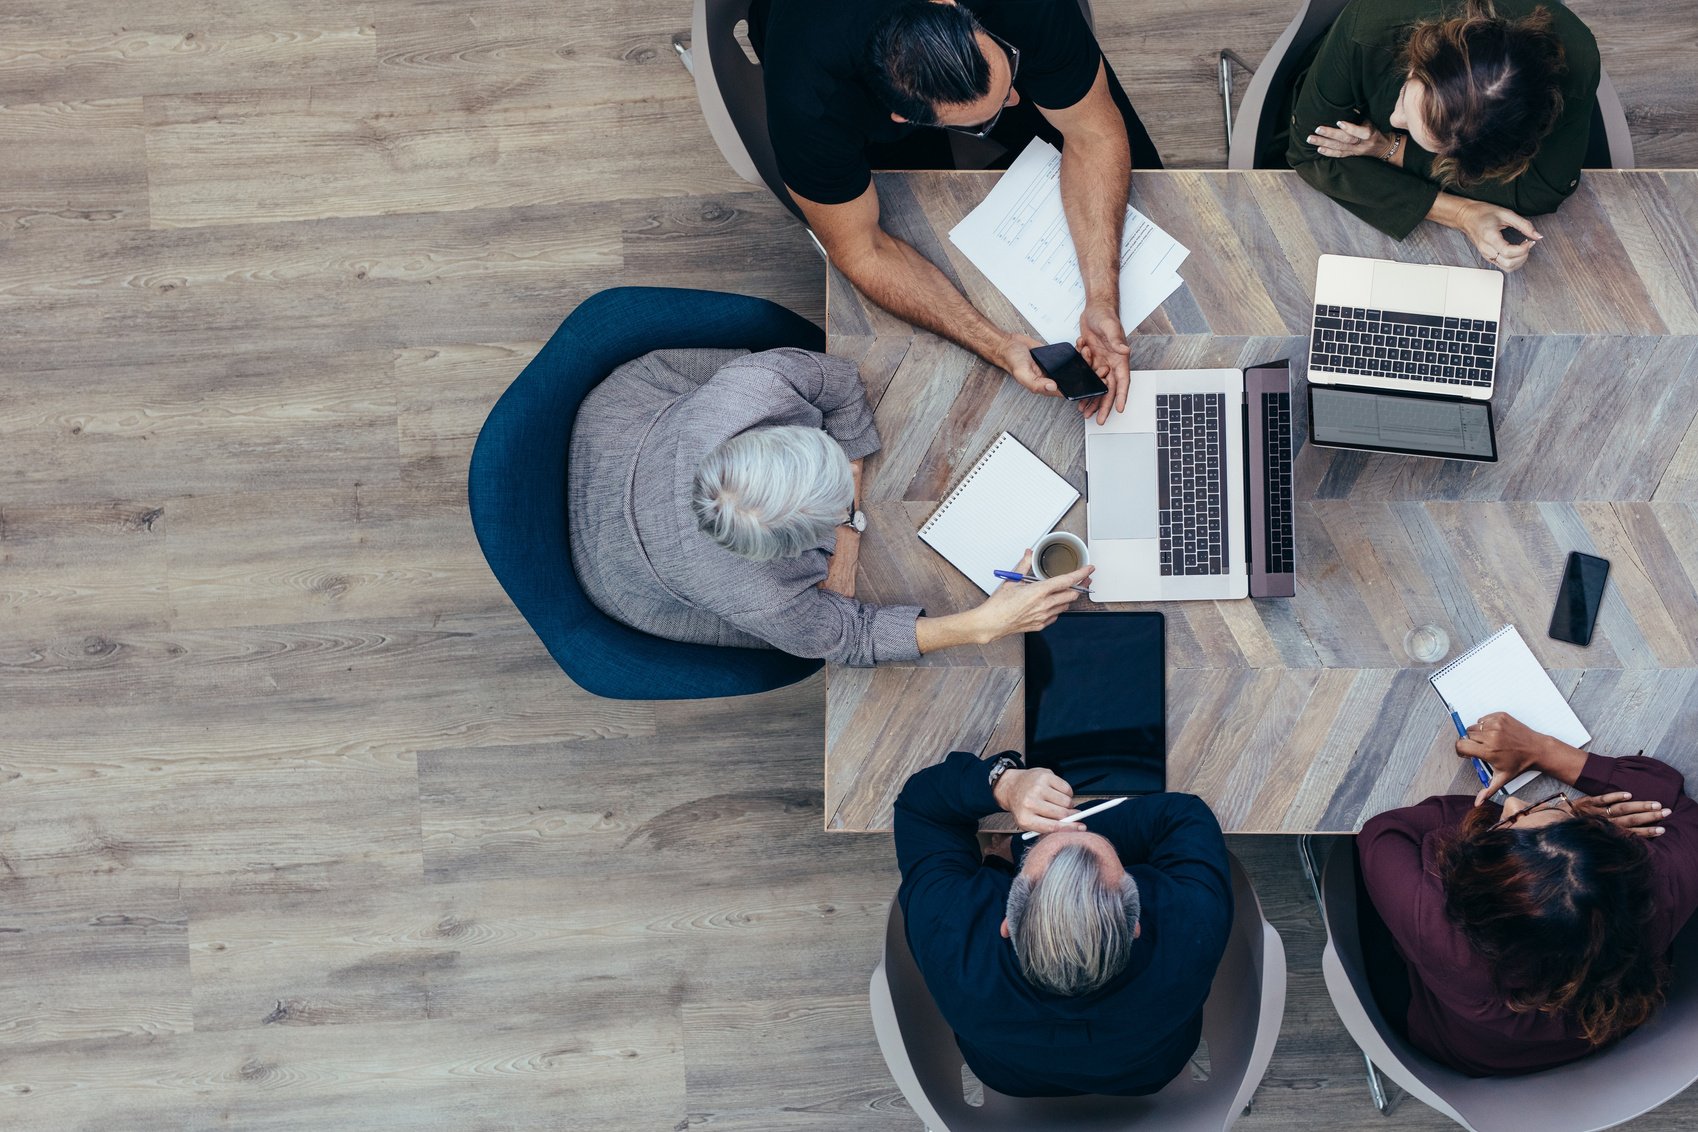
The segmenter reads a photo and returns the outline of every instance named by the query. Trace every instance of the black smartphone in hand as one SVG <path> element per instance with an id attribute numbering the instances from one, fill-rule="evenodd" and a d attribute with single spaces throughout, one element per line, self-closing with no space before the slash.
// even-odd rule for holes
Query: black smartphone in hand
<path id="1" fill-rule="evenodd" d="M 1549 629 L 1549 637 L 1583 646 L 1589 645 L 1599 610 L 1610 565 L 1607 559 L 1579 552 L 1570 552 Z"/>
<path id="2" fill-rule="evenodd" d="M 1030 351 L 1034 361 L 1047 377 L 1054 381 L 1063 396 L 1071 402 L 1104 395 L 1108 392 L 1107 387 L 1071 343 L 1058 343 L 1035 348 Z"/>

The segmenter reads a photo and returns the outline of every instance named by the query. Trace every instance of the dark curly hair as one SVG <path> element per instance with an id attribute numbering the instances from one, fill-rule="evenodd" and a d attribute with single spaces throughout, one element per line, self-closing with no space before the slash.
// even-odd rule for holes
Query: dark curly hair
<path id="1" fill-rule="evenodd" d="M 1402 66 L 1408 77 L 1424 84 L 1428 91 L 1424 122 L 1440 145 L 1432 171 L 1444 183 L 1466 187 L 1485 180 L 1512 181 L 1527 170 L 1542 140 L 1551 132 L 1563 109 L 1561 83 L 1566 73 L 1565 54 L 1548 9 L 1540 6 L 1527 16 L 1513 21 L 1497 17 L 1488 0 L 1469 0 L 1464 16 L 1415 23 L 1403 48 Z"/>
<path id="2" fill-rule="evenodd" d="M 1668 972 L 1661 955 L 1650 950 L 1646 932 L 1654 911 L 1649 857 L 1644 841 L 1598 817 L 1584 816 L 1540 827 L 1491 829 L 1497 815 L 1489 806 L 1470 811 L 1455 834 L 1441 846 L 1437 864 L 1446 895 L 1446 911 L 1490 967 L 1512 1010 L 1571 1014 L 1592 1046 L 1606 1045 L 1646 1022 L 1663 999 Z"/>
<path id="3" fill-rule="evenodd" d="M 962 5 L 912 0 L 892 8 L 876 26 L 868 45 L 871 86 L 888 109 L 919 126 L 935 124 L 935 105 L 970 103 L 989 91 L 990 68 L 975 37 L 981 26 L 971 12 Z"/>

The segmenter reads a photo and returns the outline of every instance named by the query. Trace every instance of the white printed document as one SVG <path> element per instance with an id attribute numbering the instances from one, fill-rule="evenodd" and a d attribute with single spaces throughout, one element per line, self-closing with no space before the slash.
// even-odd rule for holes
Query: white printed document
<path id="1" fill-rule="evenodd" d="M 1046 343 L 1077 341 L 1086 298 L 1084 282 L 1063 208 L 1060 185 L 1061 153 L 1043 139 L 1033 139 L 979 206 L 950 231 L 950 240 L 1003 293 Z M 1120 315 L 1123 328 L 1129 333 L 1182 284 L 1177 270 L 1189 251 L 1137 210 L 1127 206 L 1121 246 Z"/>

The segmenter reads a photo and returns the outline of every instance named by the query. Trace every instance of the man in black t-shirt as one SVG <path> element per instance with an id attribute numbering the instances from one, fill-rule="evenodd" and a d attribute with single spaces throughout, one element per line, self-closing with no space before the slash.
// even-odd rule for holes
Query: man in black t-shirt
<path id="1" fill-rule="evenodd" d="M 1084 279 L 1088 301 L 1080 324 L 1080 349 L 1109 386 L 1109 395 L 1080 405 L 1101 420 L 1124 407 L 1129 379 L 1125 330 L 1119 322 L 1119 249 L 1132 164 L 1159 169 L 1160 159 L 1073 0 L 756 0 L 750 29 L 764 66 L 769 133 L 786 186 L 835 264 L 868 298 L 905 320 L 949 338 L 1007 372 L 1034 393 L 1059 395 L 1027 352 L 1039 342 L 1024 334 L 1004 331 L 974 307 L 937 268 L 906 243 L 881 230 L 873 167 L 950 167 L 946 129 L 987 137 L 1019 149 L 1036 133 L 1062 148 L 1061 193 Z M 915 148 L 930 148 L 932 159 L 913 160 Z"/>

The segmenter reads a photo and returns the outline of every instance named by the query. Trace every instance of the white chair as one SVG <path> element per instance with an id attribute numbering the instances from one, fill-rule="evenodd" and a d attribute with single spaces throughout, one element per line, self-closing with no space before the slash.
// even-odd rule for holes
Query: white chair
<path id="1" fill-rule="evenodd" d="M 1255 169 L 1258 139 L 1272 134 L 1278 128 L 1274 120 L 1295 77 L 1296 66 L 1310 46 L 1329 29 L 1349 0 L 1303 0 L 1296 14 L 1254 71 L 1235 118 L 1232 111 L 1234 65 L 1248 72 L 1252 69 L 1233 51 L 1224 48 L 1219 55 L 1219 77 L 1229 169 Z M 1634 155 L 1625 112 L 1606 70 L 1602 72 L 1593 115 L 1591 138 L 1585 162 L 1585 168 L 1634 169 Z"/>
<path id="2" fill-rule="evenodd" d="M 750 59 L 734 34 L 739 23 L 746 22 L 753 0 L 694 0 L 689 47 L 675 39 L 672 46 L 694 79 L 699 101 L 712 138 L 736 174 L 750 183 L 767 187 L 798 219 L 802 215 L 783 183 L 766 128 L 766 102 L 761 65 Z"/>
<path id="3" fill-rule="evenodd" d="M 1327 936 L 1322 962 L 1327 989 L 1339 1016 L 1367 1060 L 1377 1108 L 1387 1109 L 1373 1074 L 1376 1067 L 1409 1094 L 1472 1132 L 1589 1132 L 1609 1128 L 1656 1108 L 1698 1081 L 1698 929 L 1690 924 L 1675 942 L 1674 978 L 1665 1005 L 1649 1023 L 1608 1049 L 1556 1069 L 1515 1077 L 1472 1078 L 1443 1066 L 1420 1053 L 1388 1026 L 1370 991 L 1359 939 L 1354 837 L 1338 837 L 1327 852 L 1320 876 L 1320 900 Z"/>
<path id="4" fill-rule="evenodd" d="M 1224 1132 L 1246 1111 L 1270 1061 L 1284 1009 L 1286 978 L 1284 950 L 1279 935 L 1263 916 L 1260 903 L 1238 860 L 1230 859 L 1236 917 L 1204 1011 L 1203 1031 L 1211 1068 L 1205 1080 L 1187 1071 L 1157 1093 L 1146 1097 L 1013 1098 L 984 1088 L 982 1106 L 970 1105 L 963 1096 L 963 1059 L 948 1025 L 937 1010 L 907 946 L 901 907 L 892 901 L 883 958 L 873 972 L 870 989 L 874 1025 L 881 1051 L 905 1099 L 931 1132 L 1121 1132 L 1136 1128 L 1176 1132 Z"/>

